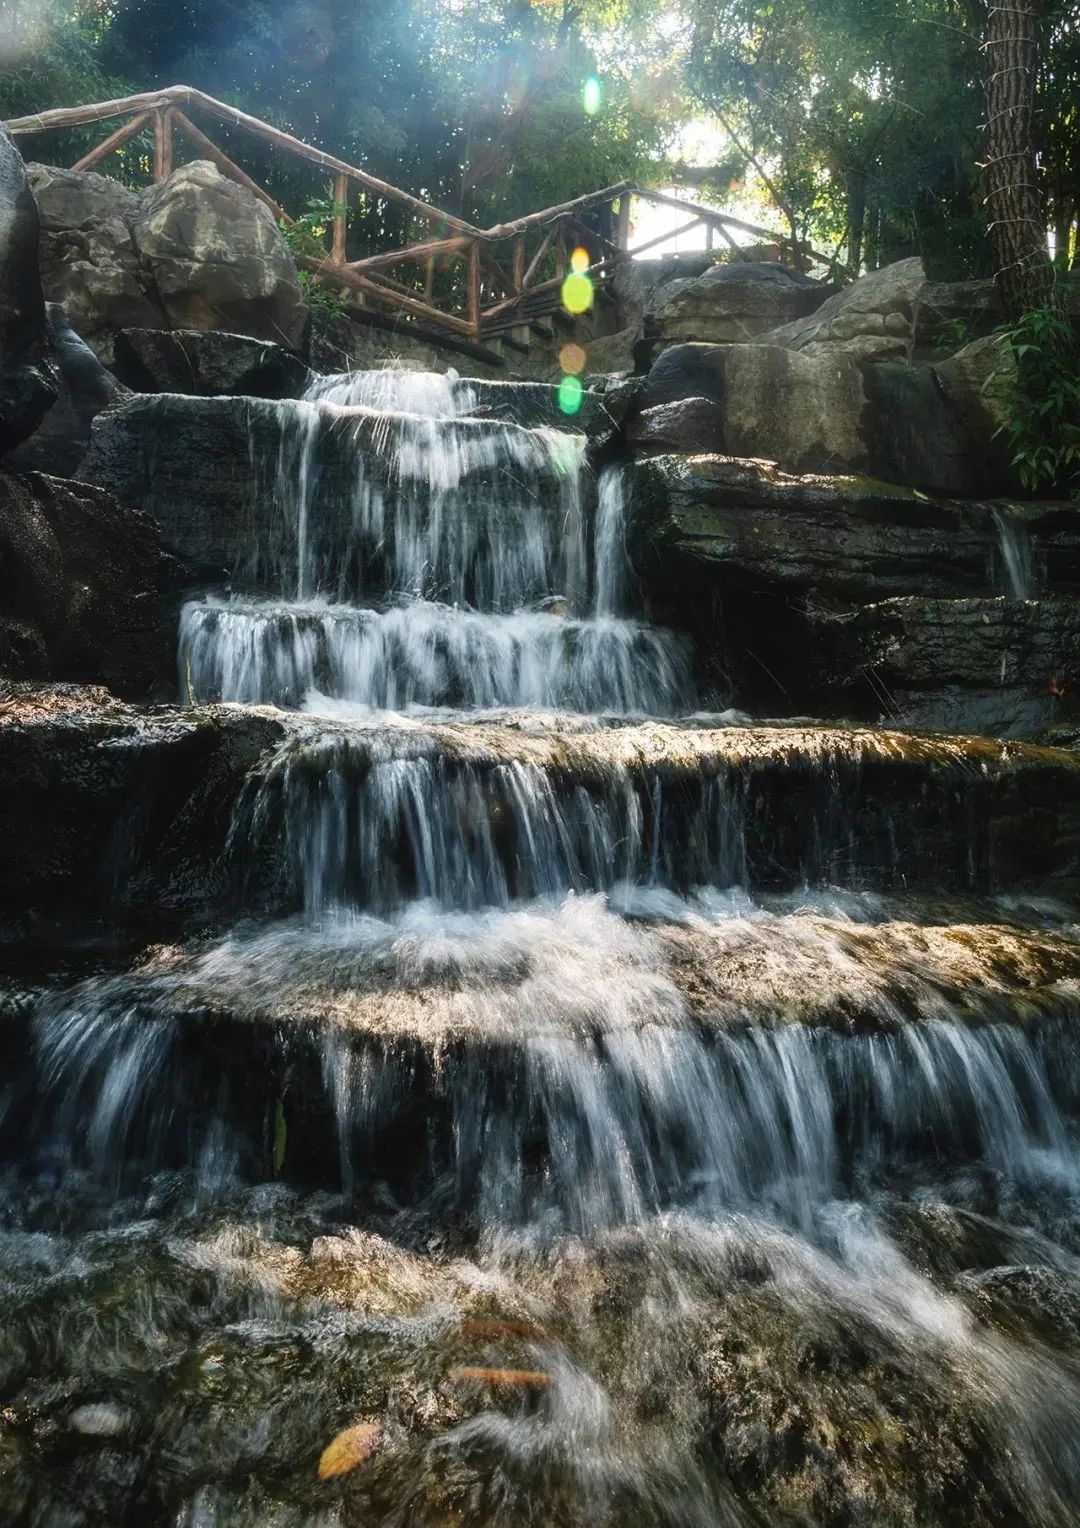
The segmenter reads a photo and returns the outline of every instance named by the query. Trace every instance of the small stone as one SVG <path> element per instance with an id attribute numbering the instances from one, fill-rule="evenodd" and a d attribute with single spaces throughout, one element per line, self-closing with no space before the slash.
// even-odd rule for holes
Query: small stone
<path id="1" fill-rule="evenodd" d="M 85 1436 L 107 1438 L 116 1437 L 127 1431 L 131 1423 L 131 1414 L 126 1409 L 112 1403 L 87 1403 L 75 1409 L 69 1419 L 70 1429 Z"/>

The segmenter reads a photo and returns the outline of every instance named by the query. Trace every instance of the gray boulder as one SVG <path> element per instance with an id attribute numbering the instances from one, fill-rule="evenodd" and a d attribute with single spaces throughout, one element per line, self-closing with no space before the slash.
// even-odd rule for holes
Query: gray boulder
<path id="1" fill-rule="evenodd" d="M 700 400 L 709 399 L 718 407 L 710 413 L 711 450 L 731 456 L 769 458 L 791 472 L 862 472 L 869 468 L 870 448 L 864 435 L 866 398 L 861 371 L 854 358 L 838 353 L 830 357 L 807 356 L 784 348 L 763 346 L 686 344 L 668 348 L 651 367 L 641 399 L 641 414 L 628 423 L 627 434 L 632 444 L 645 446 L 680 441 L 678 449 L 694 449 L 702 413 Z M 650 412 L 662 405 L 678 404 L 695 399 L 693 431 L 684 420 L 678 427 L 671 411 L 660 417 Z"/>
<path id="2" fill-rule="evenodd" d="M 306 339 L 307 311 L 292 258 L 269 210 L 248 191 L 224 177 L 207 161 L 194 161 L 139 196 L 104 175 L 31 165 L 30 176 L 41 210 L 41 263 L 46 297 L 63 306 L 80 334 L 107 365 L 113 361 L 115 335 L 122 330 L 225 330 L 299 349 Z"/>
<path id="3" fill-rule="evenodd" d="M 28 171 L 41 213 L 41 270 L 46 295 L 51 302 L 62 305 L 75 329 L 106 365 L 112 361 L 114 333 L 125 327 L 163 327 L 165 316 L 141 267 L 132 231 L 139 207 L 139 197 L 118 182 L 102 175 L 33 164 Z"/>
<path id="4" fill-rule="evenodd" d="M 311 374 L 297 355 L 271 342 L 217 331 L 133 329 L 121 331 L 116 337 L 114 372 L 128 387 L 141 392 L 162 392 L 206 396 L 241 396 L 282 398 L 302 396 Z"/>
<path id="5" fill-rule="evenodd" d="M 925 269 L 920 258 L 901 261 L 868 275 L 828 299 L 815 313 L 764 333 L 760 343 L 784 346 L 811 356 L 829 356 L 840 352 L 864 361 L 911 361 L 915 310 L 926 283 Z"/>
<path id="6" fill-rule="evenodd" d="M 991 498 L 1016 491 L 1007 456 L 997 436 L 1004 379 L 990 380 L 1009 363 L 999 338 L 977 341 L 946 361 L 924 366 L 860 362 L 841 347 L 795 351 L 761 344 L 717 346 L 686 344 L 670 347 L 656 359 L 644 383 L 638 414 L 627 423 L 627 438 L 636 451 L 703 451 L 773 460 L 786 472 L 855 473 L 937 494 Z"/>
<path id="7" fill-rule="evenodd" d="M 169 606 L 175 567 L 163 554 L 158 529 L 148 515 L 125 507 L 99 488 L 40 475 L 0 473 L 0 672 L 12 677 L 58 679 L 107 685 L 118 694 L 136 697 L 171 688 L 174 609 Z"/>
<path id="8" fill-rule="evenodd" d="M 195 161 L 176 170 L 165 182 L 146 191 L 141 198 L 133 231 L 143 271 L 152 283 L 170 329 L 228 330 L 300 350 L 306 338 L 307 310 L 292 257 L 270 211 L 251 192 L 226 178 L 208 161 Z"/>
<path id="9" fill-rule="evenodd" d="M 673 343 L 686 340 L 719 343 L 740 343 L 797 320 L 806 319 L 820 308 L 835 289 L 812 281 L 802 273 L 774 263 L 748 261 L 713 266 L 697 279 L 676 279 L 655 289 L 645 313 L 646 334 Z"/>
<path id="10" fill-rule="evenodd" d="M 57 383 L 50 356 L 50 339 L 38 262 L 39 226 L 38 212 L 21 157 L 10 135 L 0 126 L 0 454 L 6 453 L 34 431 L 57 396 Z"/>

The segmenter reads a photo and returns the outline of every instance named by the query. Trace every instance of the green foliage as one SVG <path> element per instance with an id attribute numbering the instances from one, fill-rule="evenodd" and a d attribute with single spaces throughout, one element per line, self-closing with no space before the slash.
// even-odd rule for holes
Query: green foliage
<path id="1" fill-rule="evenodd" d="M 279 227 L 286 242 L 293 254 L 321 258 L 327 254 L 325 242 L 333 220 L 340 216 L 348 218 L 348 207 L 334 201 L 331 186 L 325 196 L 309 198 L 306 211 L 291 223 L 279 220 Z M 309 306 L 337 317 L 345 311 L 345 301 L 324 289 L 317 276 L 306 270 L 299 270 L 298 279 Z"/>
<path id="2" fill-rule="evenodd" d="M 1026 312 L 1019 321 L 1000 330 L 1008 339 L 1014 366 L 993 372 L 985 385 L 986 390 L 1007 381 L 1004 417 L 998 431 L 1010 448 L 1012 464 L 1028 492 L 1054 490 L 1080 493 L 1080 343 L 1066 316 L 1058 307 L 1045 307 Z"/>

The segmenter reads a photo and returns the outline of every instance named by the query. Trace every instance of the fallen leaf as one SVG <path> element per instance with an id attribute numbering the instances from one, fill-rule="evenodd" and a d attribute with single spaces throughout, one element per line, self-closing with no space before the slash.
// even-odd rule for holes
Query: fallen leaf
<path id="1" fill-rule="evenodd" d="M 491 1337 L 497 1338 L 511 1336 L 524 1338 L 539 1339 L 543 1335 L 539 1329 L 528 1322 L 475 1319 L 466 1319 L 461 1322 L 459 1330 L 462 1336 Z"/>
<path id="2" fill-rule="evenodd" d="M 375 1423 L 360 1423 L 344 1430 L 334 1437 L 324 1450 L 319 1461 L 317 1475 L 320 1480 L 330 1479 L 346 1474 L 363 1462 L 374 1452 L 381 1440 L 381 1428 Z"/>
<path id="3" fill-rule="evenodd" d="M 522 1388 L 545 1388 L 551 1385 L 552 1379 L 548 1372 L 478 1367 L 456 1367 L 449 1371 L 448 1378 L 455 1382 L 466 1382 L 481 1383 L 496 1386 L 510 1386 Z"/>

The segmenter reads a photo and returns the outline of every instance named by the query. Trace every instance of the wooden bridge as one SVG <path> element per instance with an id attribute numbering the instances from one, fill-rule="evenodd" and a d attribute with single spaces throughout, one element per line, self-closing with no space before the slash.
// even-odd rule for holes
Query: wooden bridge
<path id="1" fill-rule="evenodd" d="M 606 283 L 622 263 L 690 231 L 704 227 L 708 249 L 722 242 L 735 260 L 748 256 L 736 235 L 742 234 L 786 248 L 797 263 L 831 264 L 825 255 L 723 212 L 626 181 L 487 229 L 479 228 L 273 126 L 188 86 L 175 87 L 79 107 L 55 109 L 5 122 L 12 135 L 36 134 L 121 119 L 121 124 L 71 168 L 88 171 L 141 135 L 152 136 L 152 174 L 156 182 L 172 173 L 176 135 L 228 177 L 251 190 L 286 227 L 295 219 L 191 118 L 189 111 L 240 130 L 292 159 L 327 172 L 332 179 L 334 215 L 328 216 L 323 245 L 307 240 L 296 254 L 297 264 L 356 309 L 397 312 L 435 332 L 475 344 L 502 335 L 515 344 L 527 343 L 529 326 L 559 310 L 571 251 L 583 247 L 589 255 L 588 276 L 599 285 Z M 393 204 L 420 237 L 404 246 L 354 259 L 347 258 L 349 196 Z M 684 212 L 687 220 L 630 250 L 630 209 L 634 198 Z"/>

